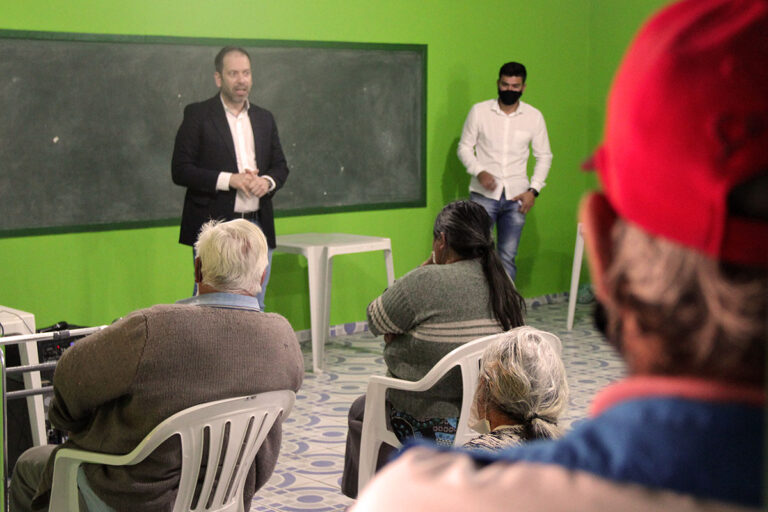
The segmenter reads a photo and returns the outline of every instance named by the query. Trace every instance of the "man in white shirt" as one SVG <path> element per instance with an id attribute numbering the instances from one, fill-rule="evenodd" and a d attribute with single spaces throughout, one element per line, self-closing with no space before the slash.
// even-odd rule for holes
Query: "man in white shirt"
<path id="1" fill-rule="evenodd" d="M 540 111 L 519 99 L 526 87 L 526 67 L 516 62 L 508 62 L 501 67 L 497 84 L 499 97 L 475 104 L 470 111 L 464 125 L 458 148 L 458 156 L 471 176 L 470 189 L 470 198 L 484 207 L 496 225 L 498 238 L 497 242 L 499 254 L 507 272 L 514 281 L 516 274 L 515 258 L 526 214 L 530 211 L 543 186 L 551 165 L 552 157 L 545 122 Z M 528 179 L 527 164 L 530 151 L 531 147 L 536 161 L 532 179 Z"/>
<path id="2" fill-rule="evenodd" d="M 229 220 L 239 217 L 246 218 L 261 228 L 268 240 L 270 264 L 258 299 L 262 309 L 271 263 L 272 250 L 276 247 L 272 198 L 285 182 L 289 172 L 281 146 L 275 120 L 270 112 L 250 103 L 248 97 L 252 85 L 250 57 L 245 49 L 234 47 L 225 47 L 216 55 L 214 79 L 220 93 L 205 101 L 188 105 L 176 137 L 172 161 L 172 175 L 174 183 L 187 188 L 182 216 L 179 242 L 191 246 L 196 241 L 201 226 L 210 219 Z"/>

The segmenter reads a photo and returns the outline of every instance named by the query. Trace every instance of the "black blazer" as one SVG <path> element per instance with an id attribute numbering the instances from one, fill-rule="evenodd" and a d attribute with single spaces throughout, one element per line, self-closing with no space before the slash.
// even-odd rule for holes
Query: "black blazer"
<path id="1" fill-rule="evenodd" d="M 208 100 L 188 105 L 184 111 L 184 117 L 176 136 L 172 160 L 172 178 L 174 183 L 187 188 L 182 215 L 179 243 L 193 245 L 203 224 L 211 219 L 230 220 L 236 217 L 234 210 L 236 190 L 216 191 L 216 184 L 220 171 L 238 173 L 234 143 L 219 94 Z M 272 201 L 271 197 L 284 185 L 289 172 L 279 139 L 277 127 L 272 114 L 266 110 L 251 104 L 248 112 L 253 130 L 256 154 L 256 162 L 261 176 L 268 175 L 275 181 L 276 188 L 260 199 L 258 217 L 270 249 L 276 246 Z"/>

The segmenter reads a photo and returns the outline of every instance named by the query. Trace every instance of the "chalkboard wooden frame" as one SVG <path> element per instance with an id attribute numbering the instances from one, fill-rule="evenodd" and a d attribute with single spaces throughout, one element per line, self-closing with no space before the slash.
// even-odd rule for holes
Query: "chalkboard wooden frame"
<path id="1" fill-rule="evenodd" d="M 0 30 L 0 46 L 5 41 L 28 41 L 32 44 L 105 43 L 112 45 L 140 45 L 131 47 L 140 52 L 143 45 L 192 48 L 211 56 L 200 60 L 201 72 L 193 71 L 194 75 L 203 74 L 202 79 L 209 83 L 205 92 L 192 97 L 188 94 L 179 94 L 178 111 L 170 135 L 171 142 L 181 118 L 182 105 L 195 101 L 202 101 L 216 93 L 212 77 L 213 70 L 212 59 L 220 47 L 227 45 L 241 46 L 250 50 L 254 67 L 254 85 L 251 97 L 252 101 L 272 111 L 277 119 L 283 144 L 292 172 L 285 188 L 276 195 L 276 216 L 283 217 L 327 213 L 385 209 L 408 207 L 422 207 L 426 205 L 426 105 L 427 45 L 273 40 L 204 38 L 40 32 Z M 296 101 L 320 102 L 325 99 L 313 96 L 321 93 L 312 89 L 315 77 L 312 73 L 312 63 L 318 60 L 318 56 L 333 63 L 333 58 L 351 62 L 349 69 L 358 66 L 361 70 L 358 75 L 368 79 L 355 87 L 371 90 L 357 98 L 358 103 L 368 108 L 378 102 L 385 104 L 379 107 L 378 116 L 382 117 L 382 107 L 397 112 L 397 108 L 389 108 L 387 102 L 397 102 L 403 94 L 396 96 L 376 81 L 375 76 L 380 70 L 383 77 L 389 78 L 386 67 L 392 63 L 406 69 L 402 63 L 406 61 L 408 73 L 402 72 L 410 81 L 407 85 L 413 89 L 406 106 L 413 106 L 409 120 L 410 132 L 396 133 L 398 127 L 386 126 L 378 140 L 362 146 L 366 150 L 382 146 L 384 152 L 390 151 L 389 158 L 394 158 L 400 149 L 406 149 L 410 164 L 397 171 L 405 174 L 391 176 L 386 172 L 379 172 L 371 176 L 361 174 L 355 183 L 358 188 L 352 190 L 351 194 L 359 193 L 361 184 L 368 184 L 373 179 L 389 179 L 382 182 L 397 187 L 405 180 L 407 189 L 403 195 L 393 187 L 389 193 L 394 196 L 365 201 L 356 201 L 336 198 L 334 204 L 297 205 L 300 197 L 288 198 L 294 202 L 286 207 L 282 207 L 280 201 L 281 195 L 287 196 L 293 192 L 291 187 L 301 184 L 302 174 L 295 169 L 298 159 L 291 160 L 291 153 L 297 141 L 290 142 L 291 125 L 298 119 L 286 119 L 274 105 L 264 104 L 259 100 L 259 87 L 266 87 L 267 78 L 263 76 L 263 68 L 257 69 L 261 61 L 267 62 L 270 58 L 275 62 L 288 56 L 293 59 L 293 63 L 307 64 L 309 89 L 300 84 L 296 85 L 295 95 Z M 73 222 L 61 225 L 37 221 L 31 225 L 9 225 L 0 220 L 0 238 L 44 234 L 82 232 L 175 225 L 179 222 L 183 189 L 174 186 L 174 200 L 179 207 L 173 213 L 156 218 L 133 219 L 129 218 L 98 220 L 94 222 Z M 48 218 L 60 215 L 68 208 L 78 208 L 78 203 L 61 204 L 70 197 L 53 188 L 44 187 L 31 196 L 24 193 L 29 184 L 13 182 L 7 177 L 3 180 L 3 168 L 8 164 L 0 164 L 0 217 L 4 216 L 15 200 L 17 218 L 29 211 L 52 208 Z M 170 181 L 170 150 L 162 163 L 162 174 L 157 175 L 157 179 Z M 356 69 L 347 77 L 353 80 L 340 80 L 340 91 L 348 82 L 357 80 L 358 76 Z M 87 76 L 75 84 L 85 87 L 99 76 Z M 345 149 L 352 151 L 366 141 L 351 141 Z M 105 113 L 113 116 L 120 114 L 118 97 L 111 100 L 117 112 Z M 89 179 L 97 182 L 103 179 L 102 174 L 94 173 Z M 0 87 L 0 107 L 9 101 L 4 96 Z M 79 168 L 67 169 L 71 176 L 78 174 Z M 33 135 L 42 130 L 42 122 L 33 129 Z M 146 69 L 138 69 L 133 72 L 140 77 L 142 72 L 153 71 Z M 342 92 L 337 100 L 344 100 L 351 94 Z M 131 179 L 132 173 L 122 172 L 119 176 Z M 30 171 L 29 180 L 42 178 Z M 10 151 L 3 152 L 0 145 L 0 156 L 7 157 Z M 313 120 L 318 124 L 326 122 L 325 118 Z M 396 92 L 402 93 L 403 86 L 401 81 Z M 372 73 L 368 63 L 378 66 Z M 405 138 L 419 139 L 414 141 L 402 142 Z M 341 163 L 339 172 L 343 174 L 345 166 Z M 132 183 L 127 180 L 127 190 L 131 190 Z M 41 107 L 48 107 L 44 101 L 37 104 Z M 372 120 L 368 132 L 376 126 Z M 4 85 L 3 78 L 0 74 L 0 86 Z M 386 186 L 376 190 L 389 190 Z M 386 137 L 397 139 L 394 143 Z M 73 110 L 81 106 L 67 107 Z M 94 115 L 105 115 L 104 111 Z M 92 91 L 99 91 L 98 85 Z M 158 75 L 165 70 L 157 70 Z M 357 110 L 358 115 L 365 110 Z M 330 191 L 338 193 L 338 188 Z M 353 90 L 354 95 L 360 91 Z"/>

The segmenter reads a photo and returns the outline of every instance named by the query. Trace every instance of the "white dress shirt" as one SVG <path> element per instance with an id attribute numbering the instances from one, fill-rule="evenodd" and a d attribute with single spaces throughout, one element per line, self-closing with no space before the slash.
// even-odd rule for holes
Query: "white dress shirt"
<path id="1" fill-rule="evenodd" d="M 545 121 L 540 111 L 528 104 L 520 101 L 517 110 L 510 114 L 503 113 L 496 98 L 475 104 L 470 111 L 465 122 L 458 148 L 458 156 L 471 176 L 470 191 L 476 192 L 498 201 L 504 191 L 506 199 L 510 199 L 524 192 L 530 187 L 539 192 L 545 185 L 545 180 L 551 167 L 552 157 Z M 491 191 L 484 188 L 476 177 L 483 170 L 493 175 L 497 183 L 496 188 Z M 536 161 L 532 178 L 529 183 L 527 172 L 527 163 L 530 152 L 531 147 Z"/>
<path id="2" fill-rule="evenodd" d="M 227 120 L 234 143 L 238 172 L 243 173 L 247 170 L 258 171 L 255 154 L 255 146 L 252 126 L 248 113 L 249 103 L 246 99 L 244 108 L 238 113 L 234 113 L 222 100 Z M 238 213 L 252 212 L 259 209 L 259 198 L 253 195 L 246 197 L 243 191 L 237 189 L 234 211 Z M 229 183 L 232 173 L 226 172 L 220 172 L 217 181 L 217 190 L 225 191 L 230 189 Z M 270 176 L 262 176 L 270 181 L 270 191 L 275 188 L 275 181 Z"/>

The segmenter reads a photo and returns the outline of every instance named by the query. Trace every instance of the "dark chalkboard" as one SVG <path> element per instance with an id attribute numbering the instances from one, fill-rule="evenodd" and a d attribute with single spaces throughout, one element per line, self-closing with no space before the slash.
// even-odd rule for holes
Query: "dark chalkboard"
<path id="1" fill-rule="evenodd" d="M 206 99 L 217 93 L 213 79 L 213 59 L 220 47 L 229 44 L 244 46 L 251 55 L 254 78 L 250 101 L 274 113 L 291 173 L 285 187 L 274 198 L 278 216 L 424 205 L 425 199 L 424 137 L 425 133 L 425 46 L 239 40 L 235 41 L 86 35 L 0 31 L 0 236 L 43 230 L 68 231 L 109 227 L 175 223 L 180 216 L 184 190 L 170 182 L 170 163 L 173 141 L 186 104 Z"/>

